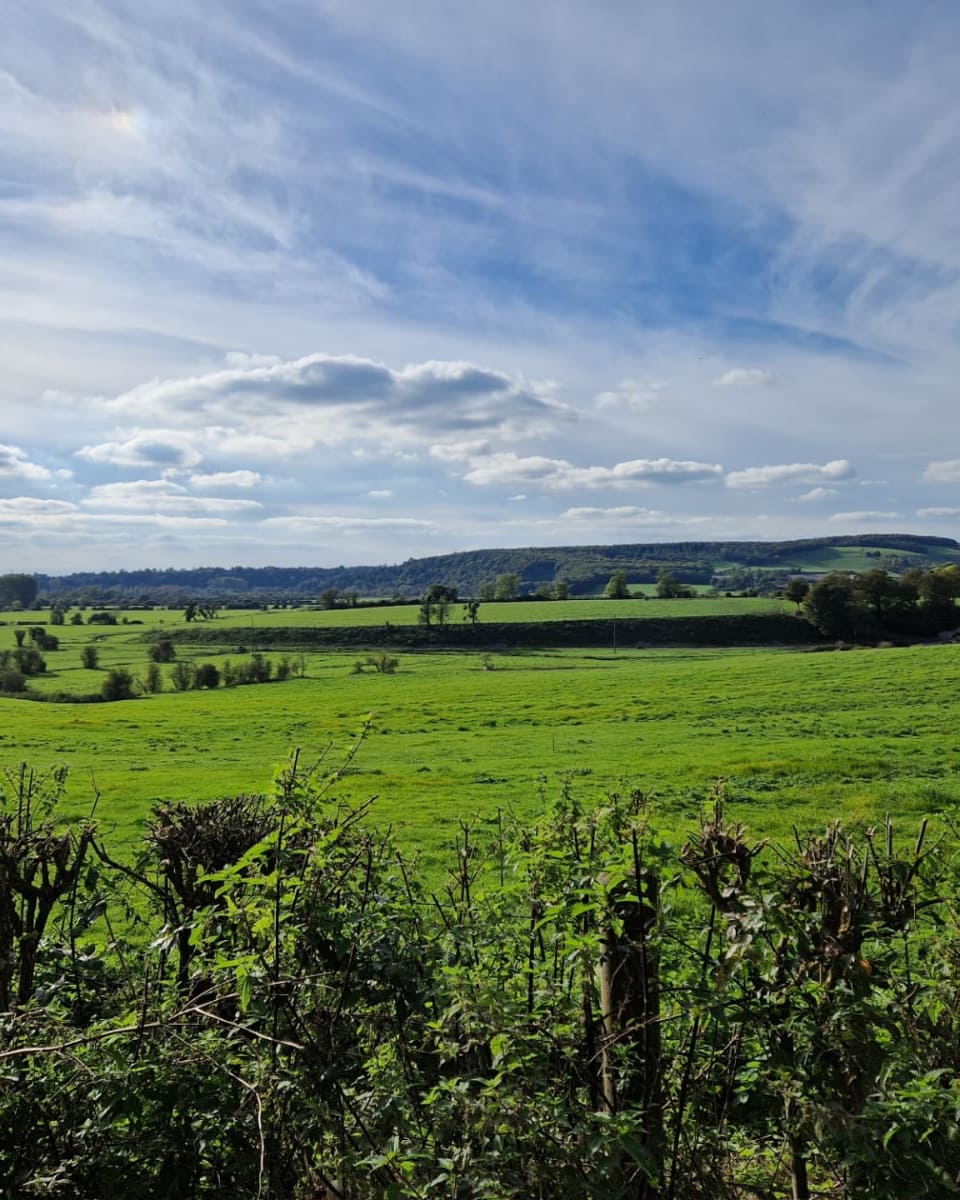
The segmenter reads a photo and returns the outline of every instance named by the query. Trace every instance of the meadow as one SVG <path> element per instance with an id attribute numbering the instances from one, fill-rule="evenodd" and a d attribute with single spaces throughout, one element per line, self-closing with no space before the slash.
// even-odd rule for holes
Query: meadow
<path id="1" fill-rule="evenodd" d="M 253 686 L 155 695 L 120 703 L 87 705 L 0 700 L 0 766 L 67 764 L 70 769 L 69 812 L 76 818 L 89 812 L 98 793 L 97 819 L 114 832 L 113 843 L 132 845 L 152 804 L 160 800 L 204 800 L 228 794 L 269 790 L 276 769 L 296 746 L 308 760 L 328 749 L 327 767 L 340 761 L 367 722 L 370 729 L 335 791 L 352 801 L 377 796 L 373 820 L 397 827 L 403 842 L 421 852 L 427 870 L 446 857 L 459 818 L 494 819 L 499 808 L 532 817 L 565 785 L 587 804 L 611 790 L 640 789 L 650 794 L 653 819 L 662 829 L 682 831 L 698 815 L 716 780 L 722 777 L 735 815 L 759 833 L 786 838 L 794 823 L 810 828 L 838 816 L 852 822 L 872 822 L 886 814 L 950 813 L 960 801 L 953 708 L 960 678 L 960 646 L 938 645 L 823 653 L 771 650 L 554 651 L 485 656 L 475 653 L 403 653 L 396 674 L 354 673 L 355 651 L 305 654 L 305 677 Z M 156 625 L 183 627 L 178 612 L 128 614 L 145 625 L 56 627 L 62 648 L 47 654 L 48 672 L 36 681 L 37 692 L 98 692 L 107 669 L 121 665 L 142 676 L 148 662 L 144 631 Z M 184 646 L 178 657 L 221 664 L 228 655 Z M 80 667 L 80 648 L 92 640 L 99 650 L 98 670 Z M 24 614 L 4 614 L 0 646 L 14 645 L 13 623 Z M 285 611 L 282 622 L 343 615 Z M 275 625 L 279 613 L 245 615 Z M 537 605 L 488 605 L 526 612 Z M 686 609 L 706 601 L 661 602 Z M 216 618 L 235 629 L 235 614 Z"/>

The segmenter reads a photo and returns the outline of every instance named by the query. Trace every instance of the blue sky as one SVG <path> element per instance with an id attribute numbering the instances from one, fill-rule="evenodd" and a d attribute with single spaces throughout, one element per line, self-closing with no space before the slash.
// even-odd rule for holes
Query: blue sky
<path id="1" fill-rule="evenodd" d="M 887 530 L 956 534 L 960 525 L 960 110 L 955 103 L 960 11 L 954 4 L 834 4 L 543 2 L 477 4 L 222 0 L 145 5 L 109 0 L 8 0 L 0 49 L 0 317 L 5 363 L 0 395 L 0 568 L 49 571 L 140 566 L 382 562 L 479 546 L 800 536 Z"/>

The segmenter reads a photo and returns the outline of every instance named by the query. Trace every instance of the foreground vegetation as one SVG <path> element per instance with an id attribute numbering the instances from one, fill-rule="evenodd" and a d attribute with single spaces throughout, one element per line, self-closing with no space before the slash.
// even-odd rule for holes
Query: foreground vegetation
<path id="1" fill-rule="evenodd" d="M 293 760 L 268 801 L 245 797 L 198 808 L 163 806 L 154 813 L 140 861 L 121 867 L 96 826 L 65 829 L 55 819 L 62 777 L 38 778 L 25 768 L 7 778 L 0 821 L 0 1185 L 8 1195 L 163 1197 L 542 1198 L 668 1200 L 690 1197 L 879 1200 L 957 1195 L 960 1190 L 960 1043 L 956 834 L 897 837 L 893 826 L 848 836 L 838 825 L 775 854 L 725 819 L 721 797 L 678 852 L 649 832 L 643 797 L 623 794 L 586 813 L 566 791 L 535 826 L 501 821 L 484 836 L 462 823 L 444 882 L 429 889 L 389 837 L 373 833 L 361 810 L 338 805 L 339 775 L 313 776 Z M 115 932 L 133 918 L 131 937 Z"/>

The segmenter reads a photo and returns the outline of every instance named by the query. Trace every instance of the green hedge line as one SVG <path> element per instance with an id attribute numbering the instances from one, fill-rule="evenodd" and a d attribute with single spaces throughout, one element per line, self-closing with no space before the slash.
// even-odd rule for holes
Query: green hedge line
<path id="1" fill-rule="evenodd" d="M 680 645 L 699 646 L 788 645 L 815 644 L 824 640 L 807 621 L 783 614 L 743 615 L 543 622 L 539 623 L 504 623 L 452 624 L 442 628 L 434 626 L 381 626 L 306 628 L 298 627 L 268 627 L 252 630 L 248 627 L 194 626 L 151 633 L 150 638 L 171 637 L 181 644 L 305 648 L 389 646 L 415 648 L 452 647 L 480 648 L 505 647 L 613 647 L 615 637 L 619 649 Z"/>

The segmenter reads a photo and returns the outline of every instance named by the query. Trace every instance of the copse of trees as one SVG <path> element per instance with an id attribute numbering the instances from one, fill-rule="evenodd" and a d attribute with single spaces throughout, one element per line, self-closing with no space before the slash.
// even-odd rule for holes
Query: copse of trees
<path id="1" fill-rule="evenodd" d="M 36 600 L 39 593 L 39 581 L 35 576 L 21 573 L 0 574 L 0 608 L 5 608 L 18 606 L 24 609 L 30 608 Z"/>
<path id="2" fill-rule="evenodd" d="M 887 632 L 915 636 L 931 635 L 960 624 L 956 601 L 960 594 L 960 568 L 952 565 L 926 571 L 911 569 L 896 577 L 877 567 L 859 574 L 831 572 L 810 587 L 802 603 L 807 619 L 826 636 L 854 639 L 873 636 Z"/>
<path id="3" fill-rule="evenodd" d="M 427 626 L 434 623 L 440 627 L 445 627 L 449 620 L 450 606 L 457 601 L 458 596 L 457 589 L 439 584 L 432 584 L 427 590 L 422 600 L 418 615 L 418 623 Z"/>

